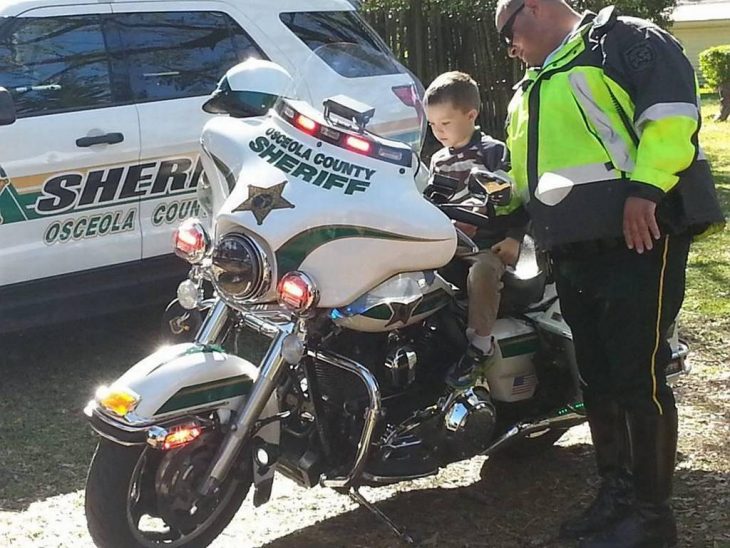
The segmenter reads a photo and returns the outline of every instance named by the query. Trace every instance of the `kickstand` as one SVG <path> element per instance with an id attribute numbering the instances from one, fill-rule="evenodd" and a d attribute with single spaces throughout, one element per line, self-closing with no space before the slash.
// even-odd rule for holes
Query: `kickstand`
<path id="1" fill-rule="evenodd" d="M 357 488 L 352 488 L 348 493 L 351 499 L 370 511 L 377 517 L 388 525 L 388 526 L 398 537 L 402 541 L 407 544 L 415 544 L 415 540 L 409 535 L 407 533 L 405 529 L 400 527 L 396 524 L 384 513 L 373 504 L 366 500 L 362 495 Z"/>

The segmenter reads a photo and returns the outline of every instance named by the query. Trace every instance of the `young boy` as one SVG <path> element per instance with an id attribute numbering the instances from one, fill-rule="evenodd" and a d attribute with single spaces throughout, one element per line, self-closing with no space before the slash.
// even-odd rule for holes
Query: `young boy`
<path id="1" fill-rule="evenodd" d="M 478 229 L 471 225 L 455 222 L 456 226 L 473 239 L 480 249 L 478 253 L 457 250 L 457 256 L 469 266 L 467 281 L 468 303 L 468 327 L 466 333 L 469 345 L 465 353 L 447 375 L 447 384 L 456 389 L 468 388 L 474 382 L 473 375 L 479 363 L 487 366 L 495 353 L 492 331 L 495 324 L 500 301 L 501 279 L 507 265 L 514 265 L 519 255 L 520 244 L 526 230 L 527 214 L 514 196 L 509 205 L 496 208 L 494 222 L 488 227 Z M 460 184 L 451 202 L 462 203 L 470 197 L 467 181 L 470 171 L 476 167 L 493 171 L 505 168 L 505 145 L 480 131 L 475 125 L 481 104 L 477 83 L 467 74 L 454 71 L 442 74 L 435 79 L 426 91 L 424 101 L 429 124 L 436 138 L 445 147 L 433 155 L 431 162 L 431 173 L 437 173 L 457 179 Z"/>

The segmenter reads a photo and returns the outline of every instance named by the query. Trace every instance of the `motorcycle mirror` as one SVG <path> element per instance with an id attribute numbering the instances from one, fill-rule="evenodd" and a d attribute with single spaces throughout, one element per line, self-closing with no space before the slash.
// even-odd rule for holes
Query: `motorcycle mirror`
<path id="1" fill-rule="evenodd" d="M 497 206 L 502 206 L 507 205 L 511 201 L 513 188 L 513 182 L 509 176 L 503 172 L 493 172 L 483 169 L 473 168 L 469 176 L 468 183 L 470 187 L 477 186 L 483 189 L 487 194 L 489 202 Z"/>
<path id="2" fill-rule="evenodd" d="M 427 186 L 424 191 L 424 195 L 434 203 L 441 204 L 449 202 L 454 195 L 458 187 L 459 182 L 457 179 L 438 173 L 432 173 Z"/>
<path id="3" fill-rule="evenodd" d="M 16 109 L 11 94 L 4 88 L 0 86 L 0 126 L 9 125 L 13 124 L 16 120 Z"/>

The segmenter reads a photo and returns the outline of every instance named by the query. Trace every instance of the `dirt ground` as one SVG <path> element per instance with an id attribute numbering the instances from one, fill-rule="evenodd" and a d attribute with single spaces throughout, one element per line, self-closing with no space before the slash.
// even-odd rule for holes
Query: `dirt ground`
<path id="1" fill-rule="evenodd" d="M 95 441 L 80 412 L 98 384 L 111 379 L 157 346 L 157 314 L 154 310 L 95 321 L 92 325 L 72 324 L 0 338 L 0 546 L 91 547 L 83 512 L 84 475 Z M 363 489 L 364 493 L 426 546 L 451 547 L 566 547 L 555 539 L 560 520 L 578 510 L 596 492 L 590 443 L 585 426 L 575 428 L 551 451 L 522 460 L 477 458 L 451 466 L 435 477 L 387 488 Z M 693 373 L 679 382 L 676 388 L 680 411 L 680 443 L 673 504 L 680 526 L 680 547 L 730 547 L 730 370 L 726 349 L 696 349 L 692 355 Z M 255 510 L 248 500 L 214 547 L 268 546 L 275 547 L 384 547 L 401 545 L 385 526 L 346 497 L 322 488 L 306 490 L 281 477 L 275 484 L 272 502 Z"/>

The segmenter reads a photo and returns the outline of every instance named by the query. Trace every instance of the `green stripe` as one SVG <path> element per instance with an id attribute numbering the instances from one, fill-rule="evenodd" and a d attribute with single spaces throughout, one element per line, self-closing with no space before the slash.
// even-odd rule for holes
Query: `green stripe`
<path id="1" fill-rule="evenodd" d="M 19 200 L 19 196 L 13 186 L 9 183 L 0 190 L 0 224 L 8 224 L 27 220 L 27 215 L 23 210 Z"/>
<path id="2" fill-rule="evenodd" d="M 387 304 L 380 304 L 362 313 L 361 315 L 368 318 L 379 320 L 389 320 L 392 316 L 392 311 Z"/>
<path id="3" fill-rule="evenodd" d="M 451 298 L 449 294 L 444 289 L 440 289 L 425 295 L 414 311 L 412 315 L 417 316 L 440 308 L 448 304 Z"/>
<path id="4" fill-rule="evenodd" d="M 388 232 L 361 226 L 343 225 L 327 225 L 313 228 L 300 233 L 283 244 L 276 252 L 279 277 L 288 272 L 298 269 L 307 257 L 318 248 L 327 243 L 337 240 L 348 238 L 358 238 L 381 239 L 408 242 L 432 242 L 443 241 L 439 239 L 426 239 L 410 237 L 395 233 Z"/>
<path id="5" fill-rule="evenodd" d="M 181 389 L 166 402 L 154 415 L 157 415 L 174 411 L 181 409 L 193 407 L 226 399 L 234 397 L 249 394 L 254 381 L 246 375 L 241 375 L 219 381 L 215 381 L 187 387 Z"/>
<path id="6" fill-rule="evenodd" d="M 196 189 L 173 192 L 124 200 L 118 200 L 102 203 L 92 204 L 88 206 L 83 206 L 60 212 L 38 213 L 35 207 L 38 198 L 42 196 L 42 192 L 34 192 L 21 194 L 10 184 L 0 192 L 0 214 L 3 218 L 5 224 L 16 222 L 46 218 L 50 218 L 63 215 L 71 215 L 100 209 L 109 208 L 125 205 L 137 205 L 141 202 L 184 196 L 195 195 Z M 22 209 L 18 211 L 19 205 Z"/>

